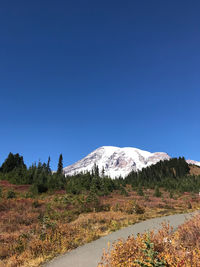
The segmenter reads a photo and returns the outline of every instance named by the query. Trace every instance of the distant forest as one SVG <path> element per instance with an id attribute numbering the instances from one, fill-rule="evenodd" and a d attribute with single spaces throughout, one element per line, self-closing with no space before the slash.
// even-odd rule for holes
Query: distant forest
<path id="1" fill-rule="evenodd" d="M 169 160 L 161 161 L 154 165 L 152 165 L 137 172 L 131 172 L 127 177 L 112 179 L 104 175 L 104 173 L 99 174 L 99 168 L 95 164 L 92 173 L 82 173 L 72 176 L 65 176 L 63 173 L 63 158 L 61 153 L 58 162 L 58 167 L 56 172 L 52 172 L 50 165 L 50 156 L 46 163 L 37 162 L 28 168 L 25 164 L 22 156 L 10 153 L 0 168 L 0 180 L 7 180 L 11 183 L 16 184 L 27 184 L 31 185 L 30 190 L 31 194 L 37 194 L 59 190 L 66 190 L 67 193 L 76 194 L 87 192 L 94 195 L 108 195 L 114 190 L 120 190 L 121 194 L 128 195 L 127 189 L 127 185 L 131 185 L 133 189 L 141 193 L 143 188 L 163 188 L 168 191 L 187 192 L 199 192 L 200 188 L 200 176 L 190 175 L 190 168 L 184 158 L 173 158 Z"/>

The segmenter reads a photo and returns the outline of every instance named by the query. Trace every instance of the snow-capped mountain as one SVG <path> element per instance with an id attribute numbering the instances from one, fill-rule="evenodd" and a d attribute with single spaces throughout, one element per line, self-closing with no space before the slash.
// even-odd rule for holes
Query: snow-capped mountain
<path id="1" fill-rule="evenodd" d="M 185 161 L 189 164 L 195 165 L 200 167 L 200 162 L 193 160 L 187 160 Z"/>
<path id="2" fill-rule="evenodd" d="M 126 147 L 122 148 L 110 146 L 104 146 L 97 149 L 84 158 L 73 164 L 64 168 L 63 170 L 66 175 L 73 175 L 78 173 L 87 171 L 91 172 L 94 166 L 94 164 L 98 165 L 101 174 L 101 172 L 104 167 L 104 174 L 109 176 L 113 178 L 121 176 L 124 177 L 128 175 L 132 170 L 136 171 L 151 165 L 155 164 L 161 160 L 170 159 L 170 157 L 167 153 L 161 152 L 152 153 L 150 152 L 131 147 Z"/>

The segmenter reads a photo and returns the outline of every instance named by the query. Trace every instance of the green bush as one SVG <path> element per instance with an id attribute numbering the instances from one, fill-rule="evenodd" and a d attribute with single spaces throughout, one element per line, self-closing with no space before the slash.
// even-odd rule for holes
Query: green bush
<path id="1" fill-rule="evenodd" d="M 148 258 L 144 261 L 146 262 L 139 260 L 137 260 L 133 263 L 137 263 L 140 266 L 147 267 L 145 266 L 160 267 L 165 267 L 169 265 L 163 260 L 158 257 L 158 253 L 155 249 L 154 244 L 150 239 L 150 235 L 148 235 L 147 240 L 144 242 L 146 247 L 145 249 L 142 249 L 142 251 L 145 257 L 143 258 Z"/>
<path id="2" fill-rule="evenodd" d="M 141 186 L 139 186 L 139 188 L 137 190 L 137 194 L 140 196 L 144 196 L 144 194 L 143 190 Z"/>
<path id="3" fill-rule="evenodd" d="M 13 190 L 9 190 L 7 193 L 7 199 L 9 199 L 16 198 L 16 194 Z"/>
<path id="4" fill-rule="evenodd" d="M 121 187 L 120 194 L 124 196 L 129 196 L 129 195 L 125 188 L 123 187 Z"/>
<path id="5" fill-rule="evenodd" d="M 37 200 L 33 202 L 32 205 L 34 208 L 37 208 L 41 206 L 41 205 Z"/>
<path id="6" fill-rule="evenodd" d="M 158 186 L 156 186 L 155 189 L 154 196 L 157 197 L 161 197 L 162 193 L 160 191 Z"/>
<path id="7" fill-rule="evenodd" d="M 169 197 L 172 198 L 174 197 L 174 195 L 172 191 L 170 191 Z"/>

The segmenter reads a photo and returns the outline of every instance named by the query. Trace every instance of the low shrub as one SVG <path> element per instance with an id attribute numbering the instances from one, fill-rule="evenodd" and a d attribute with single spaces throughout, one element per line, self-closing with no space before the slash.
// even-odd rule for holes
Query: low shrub
<path id="1" fill-rule="evenodd" d="M 9 190 L 7 193 L 7 199 L 9 199 L 16 198 L 16 194 L 13 190 Z"/>
<path id="2" fill-rule="evenodd" d="M 185 267 L 192 266 L 199 266 L 200 260 L 200 215 L 197 215 L 187 222 L 180 226 L 176 232 L 166 224 L 156 233 L 153 231 L 141 235 L 137 235 L 137 237 L 131 236 L 125 241 L 124 240 L 120 240 L 116 242 L 109 248 L 107 252 L 105 251 L 102 257 L 102 261 L 99 265 L 99 267 L 112 267 L 119 266 L 117 267 L 147 266 L 167 266 L 181 266 Z"/>
<path id="3" fill-rule="evenodd" d="M 124 211 L 128 214 L 143 214 L 145 211 L 144 207 L 140 206 L 139 204 L 134 201 L 130 201 L 127 203 L 126 204 L 124 208 Z"/>
<path id="4" fill-rule="evenodd" d="M 154 196 L 157 197 L 161 197 L 162 195 L 162 193 L 160 191 L 158 186 L 156 186 L 155 189 Z"/>

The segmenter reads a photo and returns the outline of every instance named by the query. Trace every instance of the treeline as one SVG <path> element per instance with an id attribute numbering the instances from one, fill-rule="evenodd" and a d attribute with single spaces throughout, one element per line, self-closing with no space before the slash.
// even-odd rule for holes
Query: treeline
<path id="1" fill-rule="evenodd" d="M 65 177 L 62 172 L 63 166 L 63 158 L 61 153 L 58 163 L 58 167 L 57 172 L 53 173 L 50 167 L 50 156 L 48 159 L 47 163 L 42 163 L 40 162 L 33 164 L 28 169 L 24 162 L 23 157 L 18 154 L 9 153 L 8 157 L 6 159 L 0 168 L 0 180 L 7 180 L 11 183 L 16 184 L 28 184 L 32 185 L 30 190 L 34 193 L 41 193 L 46 192 L 49 190 L 64 189 L 65 187 L 66 181 Z"/>
<path id="2" fill-rule="evenodd" d="M 69 176 L 65 177 L 63 173 L 63 158 L 61 153 L 59 158 L 57 171 L 53 173 L 50 167 L 50 156 L 48 159 L 47 163 L 43 163 L 39 162 L 34 164 L 28 168 L 27 167 L 24 162 L 23 157 L 18 154 L 14 154 L 10 153 L 0 168 L 0 180 L 7 180 L 14 184 L 31 184 L 31 192 L 35 194 L 40 193 L 44 193 L 48 191 L 57 190 L 61 190 L 65 189 L 69 193 L 75 194 L 79 194 L 83 192 L 89 191 L 93 194 L 100 195 L 107 195 L 116 189 L 120 189 L 123 191 L 121 187 L 122 181 L 119 180 L 115 181 L 108 177 L 104 176 L 100 177 L 98 165 L 94 165 L 92 172 L 83 173 L 73 176 Z"/>
<path id="3" fill-rule="evenodd" d="M 173 158 L 168 160 L 161 161 L 154 165 L 148 166 L 150 167 L 145 168 L 138 172 L 131 172 L 124 180 L 124 184 L 130 184 L 134 188 L 141 188 L 139 187 L 149 188 L 162 187 L 169 191 L 174 190 L 181 192 L 192 191 L 197 193 L 200 189 L 200 177 L 196 176 L 189 175 L 190 171 L 189 166 L 184 157 L 177 158 Z"/>
<path id="4" fill-rule="evenodd" d="M 107 195 L 113 191 L 114 190 L 118 189 L 123 190 L 122 188 L 123 180 L 118 179 L 114 180 L 109 177 L 105 176 L 104 175 L 102 171 L 101 175 L 100 175 L 98 166 L 95 164 L 91 172 L 83 173 L 78 174 L 74 176 L 67 176 L 66 179 L 66 189 L 68 193 L 78 194 L 84 191 L 90 191 L 98 195 Z"/>
<path id="5" fill-rule="evenodd" d="M 127 185 L 131 185 L 133 189 L 140 191 L 141 188 L 157 188 L 162 187 L 169 191 L 175 191 L 184 192 L 188 191 L 198 192 L 200 189 L 200 176 L 193 176 L 189 175 L 190 169 L 184 158 L 175 158 L 168 160 L 161 161 L 154 165 L 152 165 L 137 172 L 131 172 L 125 179 L 119 178 L 113 180 L 109 177 L 105 176 L 104 171 L 99 172 L 99 167 L 95 164 L 92 172 L 82 173 L 72 176 L 65 176 L 63 173 L 63 158 L 61 153 L 59 158 L 57 171 L 53 173 L 50 167 L 50 156 L 46 163 L 40 163 L 34 164 L 28 168 L 25 164 L 22 156 L 10 153 L 0 168 L 0 180 L 7 180 L 14 184 L 30 184 L 32 193 L 41 193 L 54 190 L 65 189 L 68 193 L 77 194 L 85 192 L 89 192 L 94 195 L 108 195 L 114 190 L 120 190 L 120 194 L 128 195 L 126 188 Z"/>

